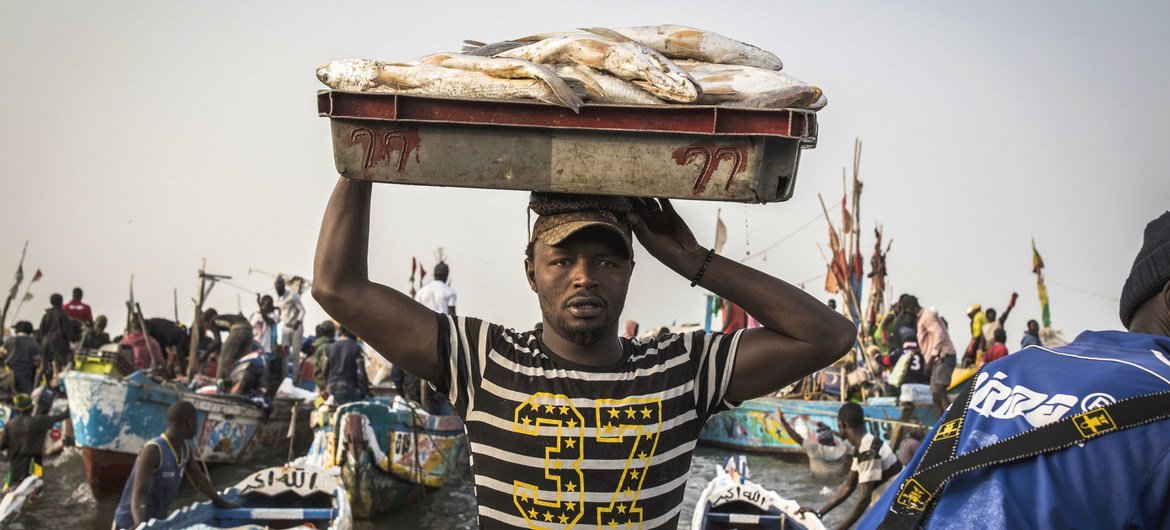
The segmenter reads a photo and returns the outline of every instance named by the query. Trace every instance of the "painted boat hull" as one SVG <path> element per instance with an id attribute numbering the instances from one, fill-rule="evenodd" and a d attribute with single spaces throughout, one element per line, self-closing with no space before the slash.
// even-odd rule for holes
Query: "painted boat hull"
<path id="1" fill-rule="evenodd" d="M 734 528 L 744 530 L 825 530 L 822 521 L 813 513 L 800 513 L 801 506 L 795 501 L 783 498 L 779 494 L 745 478 L 747 468 L 745 459 L 740 455 L 738 469 L 733 467 L 730 471 L 715 465 L 716 476 L 702 491 L 694 509 L 691 528 L 695 530 L 722 530 Z M 733 457 L 727 466 L 734 466 L 737 457 Z"/>
<path id="2" fill-rule="evenodd" d="M 781 411 L 795 430 L 811 433 L 816 428 L 809 430 L 813 422 L 822 422 L 835 429 L 837 425 L 837 413 L 842 403 L 837 401 L 813 401 L 773 398 L 759 398 L 744 402 L 739 408 L 719 413 L 710 419 L 700 432 L 699 442 L 705 445 L 755 453 L 767 453 L 798 460 L 806 458 L 804 451 L 783 429 L 778 419 Z M 932 407 L 919 406 L 914 408 L 908 417 L 904 417 L 902 407 L 892 403 L 893 398 L 872 398 L 863 408 L 868 431 L 880 435 L 888 444 L 895 424 L 887 420 L 909 421 L 913 417 L 928 427 L 937 420 Z"/>
<path id="3" fill-rule="evenodd" d="M 465 447 L 466 436 L 462 422 L 455 414 L 435 415 L 414 412 L 400 401 L 376 397 L 340 406 L 334 411 L 318 411 L 319 416 L 313 445 L 304 461 L 327 468 L 340 468 L 340 477 L 348 493 L 353 514 L 358 518 L 370 518 L 382 513 L 395 510 L 413 499 L 421 488 L 434 489 L 442 486 L 451 473 Z"/>
<path id="4" fill-rule="evenodd" d="M 153 519 L 138 526 L 139 530 L 165 530 L 230 528 L 234 530 L 280 528 L 319 528 L 325 530 L 351 530 L 352 522 L 347 493 L 332 474 L 324 470 L 309 466 L 286 466 L 260 470 L 230 489 L 221 493 L 223 498 L 239 506 L 235 508 L 217 508 L 210 502 L 199 502 L 177 509 L 164 519 Z"/>
<path id="5" fill-rule="evenodd" d="M 180 398 L 192 403 L 197 409 L 199 428 L 192 442 L 198 456 L 208 463 L 241 463 L 251 458 L 258 448 L 271 445 L 282 446 L 287 435 L 294 402 L 278 399 L 269 415 L 257 405 L 239 396 L 208 395 L 194 394 L 174 385 L 159 385 L 140 372 L 124 378 L 72 371 L 64 375 L 77 447 L 82 449 L 89 484 L 96 497 L 120 492 L 143 444 L 165 430 L 167 409 Z"/>

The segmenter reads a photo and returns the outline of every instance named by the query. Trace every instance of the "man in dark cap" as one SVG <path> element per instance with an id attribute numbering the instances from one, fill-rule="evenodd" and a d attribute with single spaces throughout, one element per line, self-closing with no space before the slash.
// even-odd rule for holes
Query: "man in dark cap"
<path id="1" fill-rule="evenodd" d="M 856 342 L 856 326 L 801 289 L 702 247 L 668 200 L 533 197 L 530 206 L 537 215 L 524 260 L 525 279 L 540 303 L 543 325 L 539 331 L 519 332 L 474 318 L 437 313 L 396 289 L 370 281 L 368 271 L 371 183 L 341 179 L 332 194 L 322 225 L 316 255 L 313 294 L 323 308 L 341 324 L 355 332 L 392 363 L 433 383 L 465 420 L 475 464 L 479 525 L 483 529 L 547 526 L 668 528 L 677 526 L 693 452 L 701 427 L 713 414 L 774 391 L 841 358 Z M 675 288 L 699 286 L 736 303 L 763 325 L 729 334 L 696 331 L 634 340 L 619 337 L 619 326 L 634 268 L 633 235 L 650 255 L 682 278 L 673 277 Z M 653 297 L 652 288 L 642 287 L 638 296 Z"/>
<path id="2" fill-rule="evenodd" d="M 1169 211 L 1146 226 L 1143 244 L 1121 293 L 1120 318 L 1128 331 L 1084 331 L 1070 344 L 1058 347 L 1030 346 L 986 366 L 975 378 L 966 409 L 962 397 L 929 433 L 905 471 L 858 527 L 874 528 L 884 520 L 898 528 L 924 523 L 927 528 L 1164 528 L 1170 517 L 1170 454 L 1166 449 L 1170 434 L 1170 407 L 1163 396 L 1170 390 L 1170 215 Z M 945 466 L 965 471 L 940 484 L 937 477 L 951 474 L 923 472 Z M 979 453 L 1000 464 L 976 464 Z"/>
<path id="3" fill-rule="evenodd" d="M 33 329 L 30 321 L 18 321 L 14 327 L 15 334 L 5 339 L 3 345 L 5 363 L 13 373 L 13 389 L 14 393 L 30 394 L 34 389 L 37 369 L 41 364 L 41 350 L 36 340 L 32 338 Z"/>

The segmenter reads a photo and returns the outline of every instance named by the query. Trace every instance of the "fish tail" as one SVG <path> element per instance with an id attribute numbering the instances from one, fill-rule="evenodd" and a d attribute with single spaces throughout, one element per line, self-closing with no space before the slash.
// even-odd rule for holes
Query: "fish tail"
<path id="1" fill-rule="evenodd" d="M 570 109 L 578 114 L 580 107 L 583 103 L 581 99 L 564 80 L 548 71 L 548 75 L 542 75 L 540 78 L 549 88 L 560 104 Z"/>

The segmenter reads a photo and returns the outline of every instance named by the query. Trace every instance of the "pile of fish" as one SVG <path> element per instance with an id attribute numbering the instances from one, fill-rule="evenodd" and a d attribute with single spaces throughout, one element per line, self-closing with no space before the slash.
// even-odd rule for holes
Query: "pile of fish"
<path id="1" fill-rule="evenodd" d="M 818 110 L 828 103 L 820 88 L 782 72 L 782 62 L 775 54 L 712 32 L 678 25 L 662 25 L 614 29 L 589 28 L 574 32 L 546 33 L 488 44 L 465 40 L 462 53 L 437 53 L 406 63 L 356 59 L 335 61 L 317 67 L 317 78 L 331 89 L 343 91 L 393 93 L 479 99 L 529 99 L 561 105 L 577 111 L 583 102 L 614 104 L 692 104 L 763 108 L 796 108 Z"/>

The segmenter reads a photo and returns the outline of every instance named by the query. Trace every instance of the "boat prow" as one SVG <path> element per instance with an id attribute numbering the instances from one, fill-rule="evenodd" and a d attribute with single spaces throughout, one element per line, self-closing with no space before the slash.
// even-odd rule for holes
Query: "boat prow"
<path id="1" fill-rule="evenodd" d="M 227 501 L 240 505 L 235 508 L 217 508 L 210 502 L 195 503 L 174 511 L 165 519 L 154 519 L 140 525 L 137 530 L 301 528 L 348 530 L 352 527 L 352 517 L 346 491 L 335 474 L 321 468 L 300 464 L 265 469 L 251 475 L 223 494 Z"/>
<path id="2" fill-rule="evenodd" d="M 715 466 L 716 476 L 705 488 L 696 504 L 692 524 L 693 530 L 752 529 L 765 529 L 824 530 L 823 524 L 813 513 L 800 513 L 800 505 L 748 479 L 749 474 L 745 456 L 730 457 L 726 467 Z"/>

